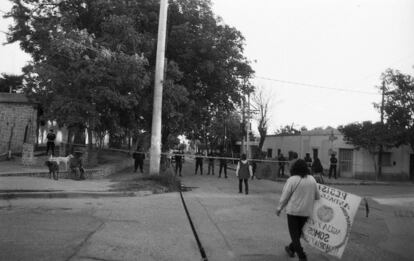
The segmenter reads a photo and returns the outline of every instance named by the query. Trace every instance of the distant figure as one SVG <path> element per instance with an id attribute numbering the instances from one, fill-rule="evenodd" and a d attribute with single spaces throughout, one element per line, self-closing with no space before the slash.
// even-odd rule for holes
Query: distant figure
<path id="1" fill-rule="evenodd" d="M 74 152 L 75 156 L 74 157 L 70 159 L 69 167 L 71 171 L 71 172 L 75 174 L 75 179 L 82 180 L 84 180 L 85 179 L 84 174 L 83 164 L 81 156 L 82 156 L 82 152 L 78 151 L 76 151 Z"/>
<path id="2" fill-rule="evenodd" d="M 294 164 L 298 159 L 298 153 L 294 152 L 292 154 L 292 158 L 289 163 L 290 176 L 291 174 L 292 176 L 292 171 L 291 169 Z"/>
<path id="3" fill-rule="evenodd" d="M 330 160 L 329 176 L 329 180 L 330 179 L 332 175 L 332 171 L 334 174 L 334 178 L 337 179 L 337 163 L 338 161 L 336 157 L 335 158 L 335 154 L 332 154 Z"/>
<path id="4" fill-rule="evenodd" d="M 46 153 L 48 156 L 49 150 L 50 148 L 52 152 L 52 156 L 54 156 L 55 143 L 56 135 L 54 133 L 53 129 L 50 129 L 48 134 L 47 135 L 47 149 Z"/>
<path id="5" fill-rule="evenodd" d="M 251 161 L 252 173 L 251 179 L 253 180 L 256 175 L 254 174 L 256 174 L 257 164 L 255 160 L 254 159 Z"/>
<path id="6" fill-rule="evenodd" d="M 309 153 L 306 153 L 306 155 L 304 159 L 308 166 L 308 168 L 311 168 L 312 164 L 312 158 L 311 158 Z"/>
<path id="7" fill-rule="evenodd" d="M 245 185 L 245 194 L 247 195 L 249 191 L 248 186 L 248 182 L 249 178 L 253 176 L 252 166 L 250 164 L 247 160 L 246 154 L 242 154 L 241 159 L 238 163 L 236 170 L 236 176 L 238 177 L 239 181 L 239 193 L 241 193 L 243 192 L 242 187 L 243 183 L 242 185 L 243 181 Z"/>
<path id="8" fill-rule="evenodd" d="M 212 173 L 212 175 L 215 175 L 214 170 L 214 156 L 216 156 L 214 152 L 212 150 L 208 155 L 209 159 L 208 157 L 208 171 L 207 175 L 210 175 L 210 170 Z"/>
<path id="9" fill-rule="evenodd" d="M 323 177 L 322 178 L 323 171 L 323 167 L 319 158 L 316 157 L 311 167 L 312 173 L 312 174 L 317 182 L 317 183 L 324 184 Z"/>
<path id="10" fill-rule="evenodd" d="M 199 168 L 200 170 L 200 174 L 203 175 L 203 155 L 199 150 L 196 154 L 195 161 L 195 175 L 197 175 L 197 172 Z"/>
<path id="11" fill-rule="evenodd" d="M 303 227 L 312 214 L 315 201 L 320 199 L 320 196 L 317 184 L 315 180 L 309 173 L 309 169 L 306 162 L 304 160 L 300 159 L 295 162 L 291 168 L 291 177 L 286 182 L 283 188 L 278 207 L 276 211 L 276 215 L 279 216 L 283 208 L 286 208 L 287 216 L 288 228 L 291 239 L 291 243 L 284 248 L 290 257 L 294 257 L 295 253 L 296 253 L 300 261 L 306 261 L 307 259 L 306 255 L 301 245 L 300 239 Z"/>
<path id="12" fill-rule="evenodd" d="M 134 163 L 134 172 L 137 172 L 138 167 L 140 168 L 140 172 L 143 173 L 143 166 L 145 157 L 145 153 L 141 151 L 140 152 L 140 147 L 137 147 L 136 151 L 133 153 Z"/>
<path id="13" fill-rule="evenodd" d="M 284 175 L 286 160 L 286 159 L 283 154 L 284 153 L 280 153 L 278 159 L 279 163 L 277 164 L 279 164 L 279 168 L 278 175 L 279 177 L 283 177 Z"/>
<path id="14" fill-rule="evenodd" d="M 220 154 L 220 163 L 219 174 L 218 178 L 221 178 L 222 169 L 224 171 L 224 175 L 226 179 L 227 177 L 227 159 L 224 159 L 228 156 L 227 155 L 223 150 Z"/>
<path id="15" fill-rule="evenodd" d="M 175 153 L 174 157 L 175 165 L 175 175 L 179 174 L 179 176 L 183 176 L 181 174 L 182 170 L 183 158 L 183 154 L 182 150 L 179 150 L 179 151 Z"/>

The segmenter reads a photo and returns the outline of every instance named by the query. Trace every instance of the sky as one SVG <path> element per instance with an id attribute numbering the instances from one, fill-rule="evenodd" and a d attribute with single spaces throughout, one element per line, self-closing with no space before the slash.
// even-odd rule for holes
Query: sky
<path id="1" fill-rule="evenodd" d="M 414 0 L 254 0 L 212 0 L 214 13 L 222 18 L 223 22 L 238 29 L 245 38 L 245 46 L 244 55 L 250 60 L 256 76 L 252 81 L 271 101 L 270 119 L 268 133 L 271 134 L 282 126 L 292 125 L 297 128 L 304 126 L 310 129 L 317 127 L 337 126 L 368 120 L 379 121 L 379 113 L 372 104 L 381 100 L 380 91 L 375 87 L 380 85 L 380 75 L 388 68 L 397 69 L 404 73 L 414 75 Z M 0 45 L 0 73 L 8 73 L 21 74 L 21 68 L 31 58 L 19 49 L 18 43 L 11 45 Z M 12 21 L 0 18 L 0 42 L 5 43 L 5 32 Z M 11 6 L 7 0 L 0 0 L 0 11 L 9 11 Z"/>

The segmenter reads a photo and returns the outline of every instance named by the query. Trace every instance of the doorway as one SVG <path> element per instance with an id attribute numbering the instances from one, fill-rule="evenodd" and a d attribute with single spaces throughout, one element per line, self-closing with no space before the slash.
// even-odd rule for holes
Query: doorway
<path id="1" fill-rule="evenodd" d="M 339 149 L 339 176 L 346 177 L 353 177 L 353 149 Z"/>
<path id="2" fill-rule="evenodd" d="M 414 154 L 410 154 L 410 179 L 412 181 L 414 181 Z"/>

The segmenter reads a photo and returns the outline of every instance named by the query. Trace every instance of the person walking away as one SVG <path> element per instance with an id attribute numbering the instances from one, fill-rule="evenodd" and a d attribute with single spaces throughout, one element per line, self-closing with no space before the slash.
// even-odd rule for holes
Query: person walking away
<path id="1" fill-rule="evenodd" d="M 284 153 L 280 153 L 278 158 L 279 166 L 278 175 L 279 177 L 283 177 L 284 175 L 286 160 L 286 159 L 283 154 Z"/>
<path id="2" fill-rule="evenodd" d="M 317 183 L 324 184 L 323 177 L 322 178 L 323 171 L 323 167 L 319 158 L 315 158 L 313 163 L 311 167 L 312 173 L 312 174 L 317 182 Z"/>
<path id="3" fill-rule="evenodd" d="M 212 152 L 214 151 L 210 151 L 210 153 L 208 155 L 209 159 L 208 157 L 208 171 L 207 175 L 210 175 L 210 172 L 212 172 L 212 175 L 215 175 L 214 170 L 214 159 L 215 153 Z"/>
<path id="4" fill-rule="evenodd" d="M 81 156 L 82 156 L 82 152 L 80 151 L 76 151 L 74 152 L 74 156 L 71 160 L 70 158 L 69 167 L 71 171 L 71 172 L 75 174 L 75 179 L 79 180 L 83 180 L 85 179 L 84 175 L 83 162 Z"/>
<path id="5" fill-rule="evenodd" d="M 203 156 L 201 152 L 199 150 L 196 154 L 195 161 L 196 161 L 195 168 L 195 175 L 197 175 L 197 172 L 199 168 L 200 170 L 200 174 L 203 175 Z"/>
<path id="6" fill-rule="evenodd" d="M 139 147 L 137 147 L 137 150 L 133 153 L 134 163 L 134 172 L 137 172 L 138 166 L 139 168 L 141 173 L 143 173 L 143 166 L 145 157 L 145 153 L 141 151 Z"/>
<path id="7" fill-rule="evenodd" d="M 220 161 L 219 174 L 218 178 L 221 178 L 222 169 L 224 172 L 224 177 L 227 178 L 227 158 L 226 160 L 227 155 L 223 150 L 220 155 Z"/>
<path id="8" fill-rule="evenodd" d="M 253 177 L 253 174 L 252 167 L 248 161 L 246 155 L 247 154 L 242 154 L 241 159 L 238 163 L 237 167 L 236 168 L 236 176 L 238 177 L 239 181 L 239 193 L 241 193 L 243 192 L 242 187 L 243 184 L 242 184 L 244 181 L 245 189 L 245 194 L 247 195 L 249 190 L 248 187 L 248 181 L 250 177 Z"/>
<path id="9" fill-rule="evenodd" d="M 304 159 L 308 166 L 308 168 L 311 168 L 312 164 L 312 158 L 311 158 L 309 153 L 306 153 L 306 155 Z"/>
<path id="10" fill-rule="evenodd" d="M 56 135 L 54 133 L 53 129 L 50 129 L 48 134 L 47 135 L 47 147 L 46 154 L 48 155 L 50 149 L 52 153 L 51 155 L 54 156 L 55 144 Z"/>
<path id="11" fill-rule="evenodd" d="M 329 176 L 329 180 L 330 179 L 332 175 L 332 171 L 333 172 L 335 180 L 336 178 L 337 180 L 337 157 L 336 159 L 335 154 L 332 154 L 330 160 Z"/>
<path id="12" fill-rule="evenodd" d="M 179 176 L 183 176 L 181 175 L 182 171 L 183 157 L 183 153 L 181 150 L 176 153 L 175 153 L 174 157 L 175 165 L 175 176 L 176 176 L 178 172 Z"/>
<path id="13" fill-rule="evenodd" d="M 302 234 L 302 230 L 305 223 L 312 214 L 315 201 L 320 199 L 320 196 L 316 181 L 312 175 L 309 175 L 309 169 L 306 162 L 302 159 L 298 159 L 291 168 L 291 177 L 286 182 L 283 188 L 278 208 L 275 215 L 280 216 L 281 211 L 286 208 L 289 233 L 291 238 L 291 243 L 284 248 L 290 257 L 294 257 L 295 253 L 298 255 L 300 261 L 306 261 L 307 257 L 301 245 L 300 238 Z"/>

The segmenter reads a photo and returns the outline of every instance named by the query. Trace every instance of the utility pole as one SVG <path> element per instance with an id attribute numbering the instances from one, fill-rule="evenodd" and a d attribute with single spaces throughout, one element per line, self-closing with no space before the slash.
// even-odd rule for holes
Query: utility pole
<path id="1" fill-rule="evenodd" d="M 150 162 L 149 171 L 150 175 L 159 175 L 160 166 L 161 146 L 162 103 L 163 82 L 164 80 L 165 50 L 167 18 L 168 6 L 168 0 L 160 0 L 159 24 L 158 29 L 157 51 L 156 56 L 155 81 L 154 86 L 153 114 L 152 119 L 151 144 L 150 153 Z"/>
<path id="2" fill-rule="evenodd" d="M 251 155 L 250 150 L 250 135 L 249 137 L 250 129 L 250 118 L 251 114 L 250 113 L 250 91 L 248 94 L 247 111 L 247 115 L 246 132 L 246 155 L 249 160 Z"/>
<path id="3" fill-rule="evenodd" d="M 244 136 L 244 132 L 246 128 L 245 123 L 245 97 L 243 97 L 242 102 L 242 125 L 243 129 L 240 131 L 242 131 L 241 148 L 241 154 L 245 153 L 245 147 Z"/>
<path id="4" fill-rule="evenodd" d="M 382 88 L 382 96 L 380 112 L 381 116 L 380 114 L 381 128 L 385 127 L 384 126 L 384 111 L 385 93 L 385 84 L 383 80 L 381 90 Z M 378 176 L 377 178 L 382 176 L 382 161 L 383 147 L 382 142 L 379 147 L 378 162 Z"/>

